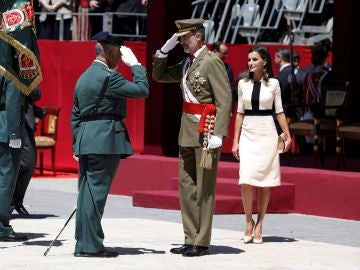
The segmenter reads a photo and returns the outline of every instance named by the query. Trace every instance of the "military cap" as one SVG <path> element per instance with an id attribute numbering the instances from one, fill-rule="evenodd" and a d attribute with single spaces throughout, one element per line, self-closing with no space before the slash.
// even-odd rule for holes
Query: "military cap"
<path id="1" fill-rule="evenodd" d="M 178 29 L 178 32 L 174 34 L 177 36 L 181 36 L 185 35 L 191 31 L 197 29 L 203 28 L 204 27 L 203 23 L 206 22 L 202 19 L 186 19 L 182 20 L 176 20 L 175 23 Z"/>
<path id="2" fill-rule="evenodd" d="M 90 39 L 100 42 L 105 42 L 113 45 L 119 47 L 121 46 L 123 42 L 123 38 L 115 36 L 110 35 L 109 32 L 100 32 L 96 34 Z"/>

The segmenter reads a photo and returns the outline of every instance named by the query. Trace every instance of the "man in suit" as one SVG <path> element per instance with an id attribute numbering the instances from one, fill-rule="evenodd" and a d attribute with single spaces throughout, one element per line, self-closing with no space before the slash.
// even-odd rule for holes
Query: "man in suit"
<path id="1" fill-rule="evenodd" d="M 121 45 L 122 39 L 112 36 L 107 32 L 100 32 L 93 37 L 96 42 L 96 59 L 78 80 L 75 88 L 74 99 L 71 121 L 73 136 L 73 148 L 75 156 L 79 158 L 80 186 L 77 203 L 76 224 L 75 234 L 76 242 L 74 257 L 115 257 L 118 253 L 105 250 L 103 245 L 104 235 L 101 224 L 102 217 L 108 193 L 121 158 L 128 156 L 133 153 L 124 122 L 126 115 L 126 98 L 143 98 L 148 96 L 148 82 L 145 68 L 140 64 L 130 48 Z M 130 66 L 133 74 L 133 82 L 127 80 L 115 70 L 121 58 L 126 65 Z"/>
<path id="2" fill-rule="evenodd" d="M 180 83 L 184 101 L 178 143 L 180 147 L 179 152 L 179 182 L 180 202 L 185 238 L 183 246 L 169 250 L 173 253 L 185 256 L 199 256 L 207 254 L 210 246 L 212 223 L 215 198 L 215 190 L 218 162 L 220 157 L 223 140 L 227 134 L 231 111 L 232 98 L 227 74 L 223 63 L 213 52 L 209 51 L 204 42 L 205 32 L 202 19 L 187 19 L 175 21 L 178 31 L 155 54 L 154 58 L 152 76 L 155 81 L 167 83 Z M 179 43 L 178 38 L 185 52 L 190 54 L 179 63 L 173 66 L 167 67 L 168 53 Z M 211 167 L 204 166 L 201 161 L 204 154 L 209 153 L 213 153 Z M 216 119 L 213 123 L 213 118 L 216 114 Z"/>
<path id="3" fill-rule="evenodd" d="M 286 48 L 281 48 L 276 51 L 274 59 L 275 65 L 279 68 L 279 72 L 276 78 L 278 79 L 280 85 L 282 102 L 284 111 L 288 122 L 291 122 L 299 119 L 301 114 L 300 101 L 298 97 L 299 93 L 299 89 L 294 72 L 294 68 L 291 63 L 290 57 L 290 50 Z M 282 131 L 278 123 L 276 115 L 274 113 L 274 121 L 279 135 Z"/>
<path id="4" fill-rule="evenodd" d="M 0 75 L 0 159 L 0 242 L 7 242 L 24 241 L 28 238 L 24 235 L 20 235 L 15 232 L 10 224 L 10 213 L 9 211 L 20 165 L 22 137 L 24 130 L 24 115 L 23 110 L 24 98 L 24 94 L 17 89 L 14 83 L 9 81 Z"/>
<path id="5" fill-rule="evenodd" d="M 32 176 L 35 169 L 37 157 L 35 141 L 34 135 L 36 122 L 35 124 L 34 102 L 39 100 L 41 96 L 40 88 L 36 87 L 30 94 L 31 95 L 25 97 L 25 103 L 24 107 L 25 115 L 25 131 L 22 139 L 21 156 L 20 167 L 13 196 L 13 200 L 11 208 L 11 213 L 14 208 L 20 215 L 28 216 L 29 214 L 23 204 L 24 197 L 28 186 Z"/>
<path id="6" fill-rule="evenodd" d="M 238 96 L 237 91 L 234 84 L 234 79 L 233 70 L 231 65 L 225 62 L 225 60 L 228 54 L 228 48 L 224 42 L 223 42 L 218 41 L 213 44 L 212 49 L 212 50 L 224 63 L 227 73 L 229 79 L 230 87 L 232 95 L 232 107 L 233 109 L 238 99 Z"/>
<path id="7" fill-rule="evenodd" d="M 279 82 L 281 90 L 281 96 L 283 104 L 284 111 L 287 117 L 291 117 L 291 108 L 292 102 L 291 97 L 292 87 L 291 83 L 292 75 L 291 77 L 293 70 L 290 61 L 290 51 L 285 48 L 281 48 L 276 51 L 274 59 L 275 64 L 279 68 L 279 72 L 277 78 Z"/>

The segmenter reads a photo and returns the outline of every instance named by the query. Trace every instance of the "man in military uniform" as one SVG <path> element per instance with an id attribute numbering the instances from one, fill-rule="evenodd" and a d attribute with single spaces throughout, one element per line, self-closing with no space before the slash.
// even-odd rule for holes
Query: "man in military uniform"
<path id="1" fill-rule="evenodd" d="M 148 82 L 145 68 L 140 64 L 130 48 L 121 45 L 121 39 L 110 35 L 106 32 L 100 32 L 92 38 L 96 41 L 96 59 L 92 64 L 81 76 L 78 80 L 75 88 L 73 109 L 71 119 L 73 138 L 73 148 L 75 156 L 79 157 L 80 187 L 77 204 L 76 223 L 76 229 L 75 233 L 76 243 L 74 257 L 115 257 L 118 253 L 105 250 L 103 245 L 104 235 L 101 224 L 102 217 L 108 193 L 113 179 L 118 167 L 121 157 L 128 156 L 133 153 L 124 122 L 126 115 L 126 98 L 143 98 L 148 96 Z M 128 81 L 120 74 L 114 70 L 118 66 L 121 56 L 123 62 L 132 68 L 133 82 Z"/>
<path id="2" fill-rule="evenodd" d="M 172 248 L 170 252 L 187 256 L 199 256 L 207 254 L 210 246 L 212 222 L 215 197 L 215 188 L 218 162 L 224 137 L 227 136 L 231 110 L 232 98 L 227 74 L 223 62 L 212 52 L 204 44 L 205 31 L 202 19 L 188 19 L 175 21 L 178 31 L 155 53 L 152 76 L 155 81 L 167 83 L 180 83 L 180 87 L 183 93 L 183 111 L 178 141 L 180 147 L 179 156 L 179 182 L 180 202 L 185 238 L 184 245 L 178 248 Z M 179 63 L 171 67 L 167 67 L 168 53 L 179 43 L 178 38 L 185 52 L 190 54 Z M 202 157 L 210 153 L 212 157 L 210 166 L 202 165 Z"/>
<path id="3" fill-rule="evenodd" d="M 41 92 L 38 86 L 35 90 L 25 97 L 24 111 L 25 115 L 25 119 L 24 124 L 25 128 L 22 139 L 21 156 L 20 166 L 15 188 L 13 195 L 12 205 L 10 210 L 12 213 L 14 208 L 20 215 L 26 216 L 30 216 L 23 204 L 24 197 L 28 186 L 36 167 L 37 155 L 34 133 L 36 128 L 34 106 L 34 102 L 39 100 L 41 96 Z"/>
<path id="4" fill-rule="evenodd" d="M 24 241 L 27 237 L 16 234 L 9 223 L 10 208 L 20 164 L 22 140 L 22 136 L 24 132 L 24 94 L 28 95 L 38 86 L 42 79 L 39 61 L 39 54 L 35 32 L 33 3 L 29 0 L 9 0 L 5 1 L 1 1 L 0 8 L 1 27 L 0 28 L 0 75 L 5 78 L 1 78 L 0 109 L 0 241 Z"/>
<path id="5" fill-rule="evenodd" d="M 24 94 L 17 89 L 13 83 L 0 76 L 0 160 L 0 241 L 7 242 L 20 241 L 24 241 L 28 238 L 24 235 L 20 235 L 15 232 L 10 224 L 10 207 L 18 173 L 19 172 L 21 152 L 21 137 L 24 131 L 23 110 L 24 98 Z"/>

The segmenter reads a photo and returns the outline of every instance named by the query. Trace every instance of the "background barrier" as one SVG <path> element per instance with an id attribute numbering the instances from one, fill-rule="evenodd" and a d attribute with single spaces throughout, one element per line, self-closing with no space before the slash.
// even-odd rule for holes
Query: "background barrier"
<path id="1" fill-rule="evenodd" d="M 42 92 L 42 99 L 36 104 L 40 106 L 61 106 L 61 111 L 59 121 L 59 132 L 56 153 L 56 162 L 57 170 L 77 170 L 77 165 L 72 156 L 72 137 L 70 123 L 70 119 L 73 102 L 73 93 L 77 79 L 91 64 L 95 57 L 95 53 L 94 42 L 55 41 L 49 40 L 39 40 L 40 55 L 41 67 L 43 75 L 43 80 L 40 85 Z M 146 100 L 128 99 L 128 115 L 126 122 L 134 149 L 136 153 L 144 153 L 144 142 L 148 136 L 145 132 L 145 112 Z M 235 79 L 239 73 L 246 69 L 247 52 L 250 45 L 244 44 L 228 44 L 229 54 L 226 62 L 232 65 Z M 142 64 L 148 67 L 148 77 L 151 81 L 151 63 L 146 63 L 146 42 L 137 41 L 124 43 L 133 50 Z M 310 48 L 307 46 L 294 46 L 294 50 L 299 51 L 301 58 L 301 66 L 304 67 L 310 64 L 311 56 Z M 223 152 L 230 153 L 232 140 L 233 126 L 233 118 L 230 127 L 229 137 L 224 145 Z M 131 70 L 121 62 L 118 69 L 127 79 L 131 79 Z M 278 48 L 285 46 L 280 44 L 265 44 L 273 56 Z M 45 154 L 45 167 L 50 167 L 50 157 Z M 150 96 L 157 93 L 150 88 Z M 151 121 L 160 121 L 155 116 Z M 160 133 L 160 130 L 152 130 L 153 133 Z M 166 100 L 163 102 L 172 103 L 172 100 Z M 165 124 L 160 129 L 166 129 Z M 274 72 L 278 71 L 274 66 Z M 175 84 L 174 88 L 179 88 Z"/>

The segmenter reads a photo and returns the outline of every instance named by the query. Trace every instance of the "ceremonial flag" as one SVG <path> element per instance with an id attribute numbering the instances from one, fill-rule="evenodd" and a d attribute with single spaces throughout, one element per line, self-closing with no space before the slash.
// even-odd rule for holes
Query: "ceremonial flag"
<path id="1" fill-rule="evenodd" d="M 0 0 L 0 74 L 9 80 L 13 82 L 16 87 L 22 92 L 27 95 L 29 94 L 38 86 L 42 79 L 39 60 L 39 53 L 36 36 L 34 10 L 32 0 Z"/>

